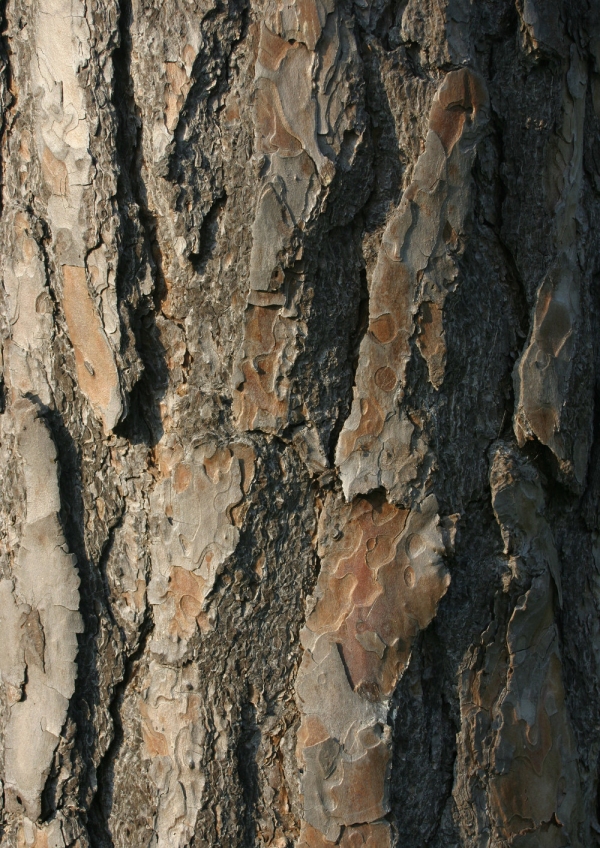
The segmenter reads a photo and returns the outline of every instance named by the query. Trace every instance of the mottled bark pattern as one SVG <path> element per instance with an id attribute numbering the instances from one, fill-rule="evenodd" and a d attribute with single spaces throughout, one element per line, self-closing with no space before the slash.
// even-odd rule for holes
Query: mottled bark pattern
<path id="1" fill-rule="evenodd" d="M 600 844 L 600 446 L 596 405 L 600 357 L 600 8 L 589 0 L 229 0 L 3 0 L 0 49 L 1 455 L 0 501 L 0 847 L 17 848 L 183 848 L 187 846 L 270 846 L 278 848 L 583 848 Z"/>

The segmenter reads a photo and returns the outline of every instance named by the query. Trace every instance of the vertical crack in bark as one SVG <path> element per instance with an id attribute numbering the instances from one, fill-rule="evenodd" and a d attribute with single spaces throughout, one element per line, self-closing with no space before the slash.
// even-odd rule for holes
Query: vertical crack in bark
<path id="1" fill-rule="evenodd" d="M 11 93 L 11 69 L 8 56 L 6 32 L 6 10 L 7 0 L 3 0 L 0 4 L 0 129 L 0 144 L 2 152 L 0 163 L 0 216 L 4 211 L 4 193 L 6 174 L 4 151 L 6 146 L 6 136 L 9 120 L 9 108 L 12 112 L 16 106 L 16 97 Z"/>
<path id="2" fill-rule="evenodd" d="M 585 102 L 589 73 L 579 45 L 560 31 L 523 11 L 520 17 L 524 50 L 535 63 L 545 56 L 559 68 L 562 87 L 557 128 L 550 138 L 546 158 L 544 178 L 546 201 L 553 214 L 550 232 L 551 252 L 539 274 L 529 337 L 515 369 L 514 377 L 516 401 L 514 429 L 519 446 L 534 438 L 551 450 L 556 460 L 558 477 L 578 493 L 583 489 L 592 437 L 589 416 L 586 427 L 574 419 L 581 417 L 583 405 L 589 406 L 590 397 L 582 394 L 582 382 L 577 373 L 588 358 L 587 354 L 585 317 L 582 313 L 582 273 L 577 225 L 583 182 L 583 163 Z"/>
<path id="3" fill-rule="evenodd" d="M 253 703 L 249 702 L 241 706 L 241 727 L 237 747 L 238 769 L 245 807 L 243 818 L 242 845 L 250 847 L 254 845 L 257 830 L 256 811 L 260 788 L 258 782 L 259 774 L 256 760 L 261 736 L 256 720 L 256 710 Z"/>
<path id="4" fill-rule="evenodd" d="M 352 405 L 352 397 L 359 360 L 360 347 L 368 329 L 369 313 L 369 291 L 366 271 L 364 267 L 360 271 L 360 278 L 361 284 L 360 289 L 356 324 L 350 336 L 348 353 L 351 359 L 351 380 L 349 380 L 348 391 L 344 406 L 340 408 L 335 424 L 331 431 L 328 455 L 329 464 L 335 468 L 335 457 L 339 438 Z"/>
<path id="5" fill-rule="evenodd" d="M 155 315 L 166 292 L 162 254 L 157 238 L 157 222 L 148 205 L 147 190 L 142 173 L 144 123 L 135 99 L 134 84 L 131 70 L 133 43 L 132 33 L 133 9 L 131 0 L 121 0 L 119 20 L 120 46 L 113 54 L 116 73 L 115 106 L 118 115 L 117 146 L 121 167 L 118 188 L 118 200 L 121 218 L 122 242 L 118 270 L 118 284 L 123 299 L 133 301 L 130 306 L 138 351 L 143 364 L 143 371 L 131 394 L 131 412 L 118 431 L 134 442 L 141 441 L 149 445 L 157 444 L 162 434 L 162 426 L 159 408 L 167 386 L 168 378 L 165 356 L 157 329 Z"/>
<path id="6" fill-rule="evenodd" d="M 139 632 L 138 643 L 134 651 L 125 657 L 121 679 L 115 683 L 110 699 L 109 710 L 112 722 L 112 738 L 96 770 L 96 789 L 89 809 L 88 832 L 93 848 L 114 848 L 114 842 L 109 823 L 112 810 L 114 786 L 114 768 L 124 741 L 123 721 L 121 711 L 126 692 L 135 676 L 136 666 L 146 653 L 147 646 L 153 627 L 151 612 L 148 607 Z"/>

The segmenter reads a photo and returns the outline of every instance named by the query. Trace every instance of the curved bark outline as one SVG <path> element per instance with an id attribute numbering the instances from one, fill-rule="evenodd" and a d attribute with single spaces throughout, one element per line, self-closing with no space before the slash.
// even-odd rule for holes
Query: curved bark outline
<path id="1" fill-rule="evenodd" d="M 255 73 L 254 113 L 257 155 L 261 157 L 261 179 L 257 209 L 252 232 L 253 239 L 249 276 L 250 290 L 246 307 L 243 349 L 234 373 L 234 416 L 239 429 L 279 433 L 290 423 L 290 404 L 293 393 L 291 372 L 298 353 L 298 337 L 303 331 L 298 308 L 304 285 L 302 262 L 304 234 L 314 224 L 323 209 L 345 135 L 353 128 L 356 108 L 352 101 L 349 69 L 357 60 L 357 50 L 350 23 L 333 0 L 311 0 L 270 11 L 260 27 Z"/>
<path id="2" fill-rule="evenodd" d="M 483 830 L 500 844 L 552 846 L 563 845 L 579 846 L 578 826 L 582 817 L 577 749 L 570 723 L 563 680 L 559 635 L 554 612 L 555 600 L 561 601 L 560 563 L 550 527 L 544 516 L 544 495 L 538 472 L 510 444 L 499 442 L 490 450 L 490 480 L 493 508 L 504 539 L 507 570 L 504 597 L 497 600 L 495 617 L 481 639 L 468 653 L 460 676 L 461 732 L 458 736 L 459 767 L 453 795 L 461 815 L 464 839 L 477 839 Z"/>
<path id="3" fill-rule="evenodd" d="M 20 548 L 15 561 L 12 579 L 0 579 L 0 624 L 3 630 L 0 645 L 0 673 L 8 695 L 9 717 L 5 730 L 5 792 L 8 810 L 23 813 L 33 822 L 42 815 L 42 796 L 67 715 L 70 698 L 74 693 L 77 674 L 77 634 L 84 630 L 79 610 L 79 580 L 75 557 L 69 553 L 59 519 L 60 503 L 55 446 L 49 431 L 34 404 L 24 399 L 13 403 L 13 414 L 17 423 L 17 449 L 22 460 L 27 502 L 27 509 Z"/>
<path id="4" fill-rule="evenodd" d="M 383 486 L 396 503 L 410 502 L 412 484 L 427 453 L 427 441 L 402 406 L 407 366 L 412 354 L 412 340 L 418 327 L 417 344 L 427 363 L 432 386 L 440 388 L 445 369 L 445 347 L 442 314 L 446 294 L 454 288 L 458 272 L 456 258 L 464 248 L 471 203 L 471 170 L 476 154 L 477 143 L 486 125 L 488 97 L 483 78 L 467 68 L 447 74 L 433 99 L 425 148 L 415 167 L 413 179 L 387 224 L 370 288 L 369 328 L 361 344 L 351 413 L 342 430 L 336 450 L 336 461 L 347 500 Z"/>

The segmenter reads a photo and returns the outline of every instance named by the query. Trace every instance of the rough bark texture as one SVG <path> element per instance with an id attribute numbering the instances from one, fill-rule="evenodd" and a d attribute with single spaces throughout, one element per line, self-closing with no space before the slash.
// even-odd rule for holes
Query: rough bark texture
<path id="1" fill-rule="evenodd" d="M 0 845 L 4 848 L 247 846 L 339 848 L 589 848 L 600 843 L 600 433 L 600 6 L 590 0 L 4 0 L 0 66 L 3 403 L 0 418 Z"/>

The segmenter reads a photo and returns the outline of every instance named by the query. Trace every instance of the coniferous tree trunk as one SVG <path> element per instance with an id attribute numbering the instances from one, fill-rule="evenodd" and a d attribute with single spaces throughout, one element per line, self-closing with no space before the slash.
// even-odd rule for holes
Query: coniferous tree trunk
<path id="1" fill-rule="evenodd" d="M 596 408 L 600 370 L 600 6 L 589 0 L 4 0 L 1 73 L 2 412 L 0 422 L 0 840 L 1 848 L 158 848 L 258 846 L 313 848 L 589 848 L 600 843 L 598 772 L 600 753 L 600 447 Z"/>

